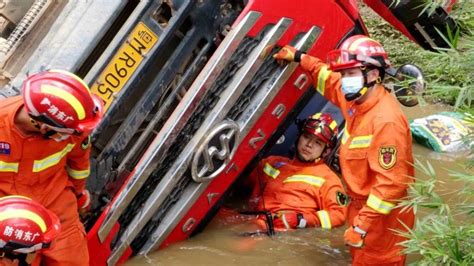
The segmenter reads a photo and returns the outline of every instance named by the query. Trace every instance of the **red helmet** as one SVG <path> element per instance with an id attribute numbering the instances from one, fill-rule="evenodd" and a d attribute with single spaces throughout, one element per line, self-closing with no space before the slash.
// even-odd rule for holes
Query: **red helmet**
<path id="1" fill-rule="evenodd" d="M 387 54 L 380 43 L 364 35 L 356 35 L 347 39 L 341 44 L 340 48 L 332 51 L 328 53 L 327 62 L 331 71 L 338 71 L 350 68 L 366 66 L 373 66 L 379 68 L 385 68 L 391 65 L 390 64 Z"/>
<path id="2" fill-rule="evenodd" d="M 35 74 L 29 77 L 24 81 L 22 89 L 26 109 L 30 116 L 34 119 L 55 127 L 69 129 L 76 133 L 90 133 L 101 120 L 103 112 L 103 104 L 101 99 L 95 95 L 91 94 L 88 87 L 83 80 L 70 72 L 57 70 L 50 70 Z"/>
<path id="3" fill-rule="evenodd" d="M 41 249 L 49 247 L 50 243 L 58 236 L 60 229 L 60 222 L 58 217 L 53 213 L 41 205 L 28 198 L 21 196 L 15 195 L 0 198 L 0 251 L 5 252 L 30 253 Z"/>
<path id="4" fill-rule="evenodd" d="M 334 140 L 337 135 L 338 130 L 337 126 L 337 122 L 332 118 L 330 114 L 326 113 L 317 113 L 309 117 L 303 122 L 302 129 L 307 132 L 316 136 L 324 142 L 329 146 L 332 146 Z"/>

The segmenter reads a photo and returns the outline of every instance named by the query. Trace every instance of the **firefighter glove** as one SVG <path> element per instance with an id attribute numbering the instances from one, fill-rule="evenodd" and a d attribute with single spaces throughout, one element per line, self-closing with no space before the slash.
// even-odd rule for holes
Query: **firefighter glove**
<path id="1" fill-rule="evenodd" d="M 346 230 L 344 234 L 344 238 L 345 244 L 356 248 L 361 248 L 364 244 L 364 239 L 366 235 L 366 232 L 356 226 L 352 226 Z"/>
<path id="2" fill-rule="evenodd" d="M 287 45 L 285 45 L 281 50 L 272 56 L 276 59 L 276 60 L 293 62 L 300 62 L 301 60 L 301 58 L 302 54 L 304 53 L 291 46 Z"/>
<path id="3" fill-rule="evenodd" d="M 274 228 L 279 229 L 287 229 L 285 230 L 300 228 L 305 228 L 307 223 L 307 222 L 304 218 L 303 214 L 294 212 L 277 212 L 273 217 L 273 222 Z"/>
<path id="4" fill-rule="evenodd" d="M 91 197 L 90 192 L 86 189 L 85 189 L 75 196 L 77 197 L 78 208 L 81 213 L 89 210 L 91 202 Z"/>

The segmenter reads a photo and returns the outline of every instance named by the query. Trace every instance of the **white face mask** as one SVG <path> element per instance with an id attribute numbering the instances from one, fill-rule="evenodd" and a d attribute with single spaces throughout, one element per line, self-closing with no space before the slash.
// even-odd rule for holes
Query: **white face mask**
<path id="1" fill-rule="evenodd" d="M 363 77 L 359 76 L 355 77 L 345 77 L 341 79 L 342 90 L 344 94 L 344 95 L 357 93 L 358 92 L 362 89 L 364 84 L 364 80 Z"/>

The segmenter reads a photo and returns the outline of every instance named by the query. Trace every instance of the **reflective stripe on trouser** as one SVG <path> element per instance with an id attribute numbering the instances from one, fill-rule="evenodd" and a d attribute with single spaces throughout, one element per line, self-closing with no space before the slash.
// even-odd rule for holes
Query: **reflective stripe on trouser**
<path id="1" fill-rule="evenodd" d="M 364 240 L 364 248 L 351 248 L 352 262 L 353 265 L 402 265 L 401 262 L 405 260 L 406 256 L 401 253 L 403 248 L 397 244 L 407 239 L 400 236 L 392 230 L 406 231 L 406 229 L 402 223 L 411 228 L 413 228 L 415 215 L 411 209 L 401 213 L 401 208 L 395 208 L 389 215 L 380 216 L 380 222 L 376 222 L 367 230 L 367 234 Z M 354 219 L 358 214 L 360 210 L 366 204 L 366 199 L 353 199 L 350 203 L 348 211 L 348 221 L 349 225 L 352 225 Z"/>

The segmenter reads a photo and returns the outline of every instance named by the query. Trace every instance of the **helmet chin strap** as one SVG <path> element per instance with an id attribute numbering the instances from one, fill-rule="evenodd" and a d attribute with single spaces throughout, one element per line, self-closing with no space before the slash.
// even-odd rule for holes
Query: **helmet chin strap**
<path id="1" fill-rule="evenodd" d="M 367 81 L 367 71 L 366 67 L 362 67 L 359 69 L 361 69 L 363 76 L 364 80 L 364 84 L 363 86 L 358 92 L 354 93 L 350 93 L 345 95 L 345 99 L 348 101 L 352 101 L 357 99 L 363 96 L 367 93 L 369 88 L 373 86 L 377 83 L 377 81 L 373 81 L 369 83 Z"/>
<path id="2" fill-rule="evenodd" d="M 43 133 L 43 138 L 46 139 L 50 139 L 50 137 L 57 133 L 57 132 L 53 130 L 51 130 L 47 131 L 44 135 Z"/>

